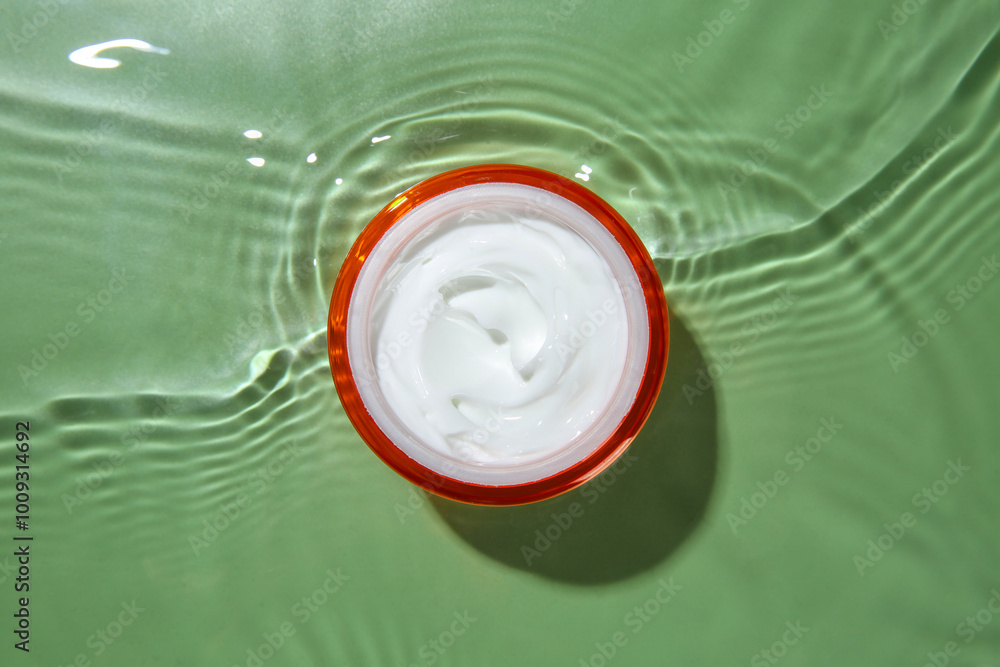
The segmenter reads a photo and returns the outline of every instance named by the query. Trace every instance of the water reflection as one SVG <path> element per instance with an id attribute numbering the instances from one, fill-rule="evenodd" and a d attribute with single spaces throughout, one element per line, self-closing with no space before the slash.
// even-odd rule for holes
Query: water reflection
<path id="1" fill-rule="evenodd" d="M 113 58 L 98 57 L 99 52 L 113 48 L 130 48 L 144 52 L 165 55 L 170 53 L 169 49 L 154 46 L 144 41 L 136 39 L 117 39 L 105 42 L 83 47 L 72 52 L 68 55 L 69 60 L 76 64 L 87 67 L 99 69 L 109 69 L 118 67 L 122 62 Z"/>

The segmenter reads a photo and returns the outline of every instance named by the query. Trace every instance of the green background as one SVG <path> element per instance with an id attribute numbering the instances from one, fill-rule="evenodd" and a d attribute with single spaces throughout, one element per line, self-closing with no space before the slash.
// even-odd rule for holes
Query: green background
<path id="1" fill-rule="evenodd" d="M 31 420 L 31 653 L 13 650 L 13 546 L 0 549 L 0 665 L 190 665 L 270 665 L 923 665 L 950 646 L 949 664 L 1000 667 L 1000 617 L 987 606 L 1000 584 L 996 377 L 1000 287 L 990 263 L 1000 250 L 1000 38 L 1000 6 L 991 1 L 614 3 L 603 0 L 520 2 L 221 2 L 213 3 L 3 3 L 0 19 L 0 269 L 2 292 L 0 539 L 14 545 L 14 422 Z M 338 402 L 326 357 L 325 316 L 338 267 L 358 232 L 396 192 L 443 170 L 485 161 L 529 164 L 584 181 L 632 223 L 657 262 L 673 315 L 670 359 L 661 399 L 622 471 L 545 504 L 506 509 L 469 507 L 429 498 L 385 467 L 355 434 Z M 66 58 L 76 48 L 121 37 L 141 39 L 171 52 L 109 51 L 120 67 L 87 69 Z M 583 513 L 563 529 L 571 502 Z"/>

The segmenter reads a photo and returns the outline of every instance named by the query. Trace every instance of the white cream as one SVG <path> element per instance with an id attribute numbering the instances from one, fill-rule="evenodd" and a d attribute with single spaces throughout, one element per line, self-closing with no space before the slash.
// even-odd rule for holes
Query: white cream
<path id="1" fill-rule="evenodd" d="M 468 186 L 435 198 L 412 210 L 385 235 L 368 257 L 356 284 L 348 335 L 352 369 L 369 413 L 395 444 L 419 462 L 446 475 L 480 483 L 516 483 L 543 478 L 583 458 L 607 437 L 627 412 L 637 391 L 645 361 L 648 328 L 641 288 L 623 250 L 599 222 L 571 202 L 527 185 L 496 184 Z"/>

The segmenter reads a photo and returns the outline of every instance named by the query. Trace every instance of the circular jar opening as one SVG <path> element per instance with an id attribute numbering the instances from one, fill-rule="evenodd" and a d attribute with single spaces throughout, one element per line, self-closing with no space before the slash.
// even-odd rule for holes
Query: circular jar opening
<path id="1" fill-rule="evenodd" d="M 349 419 L 372 450 L 399 473 L 437 495 L 475 504 L 507 505 L 536 501 L 565 492 L 601 472 L 625 450 L 649 414 L 663 379 L 668 343 L 666 306 L 659 278 L 644 246 L 624 220 L 605 202 L 578 184 L 549 172 L 515 165 L 483 165 L 443 173 L 400 194 L 372 220 L 357 240 L 339 274 L 331 303 L 328 338 L 334 380 Z"/>

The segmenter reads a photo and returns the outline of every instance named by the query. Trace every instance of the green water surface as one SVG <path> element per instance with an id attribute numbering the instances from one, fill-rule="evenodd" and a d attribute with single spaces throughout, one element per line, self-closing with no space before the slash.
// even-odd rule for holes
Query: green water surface
<path id="1" fill-rule="evenodd" d="M 603 0 L 145 3 L 3 2 L 0 12 L 0 272 L 2 276 L 3 362 L 0 366 L 0 665 L 46 665 L 473 665 L 941 665 L 1000 667 L 1000 569 L 998 411 L 1000 272 L 1000 5 L 993 1 L 811 2 L 748 0 L 618 3 Z M 634 226 L 658 264 L 673 317 L 667 379 L 652 418 L 616 472 L 545 504 L 505 509 L 468 507 L 427 497 L 381 463 L 356 435 L 338 401 L 326 356 L 326 312 L 340 262 L 366 222 L 400 190 L 446 169 L 486 162 L 524 163 L 575 178 L 609 201 Z M 28 531 L 15 525 L 15 423 L 30 421 L 30 517 Z M 104 51 L 121 65 L 97 70 L 68 60 L 77 48 L 116 39 L 140 39 L 169 52 Z M 30 536 L 30 593 L 18 592 L 14 536 Z M 30 653 L 13 647 L 20 596 L 30 597 Z"/>

